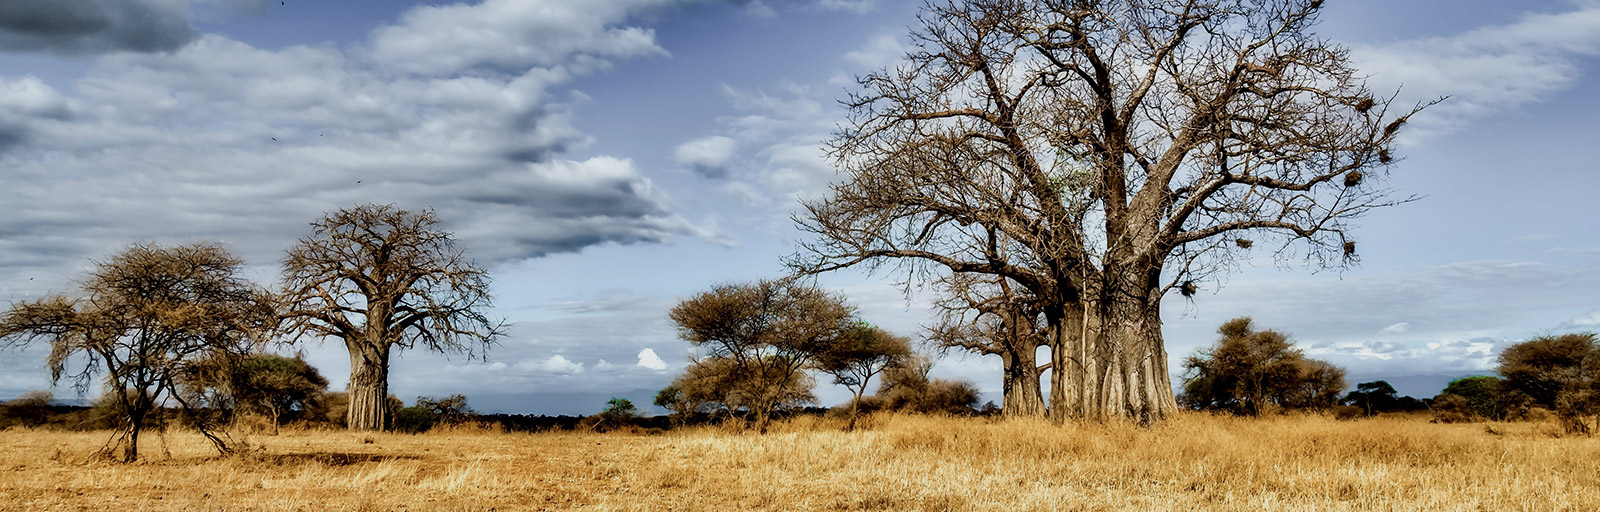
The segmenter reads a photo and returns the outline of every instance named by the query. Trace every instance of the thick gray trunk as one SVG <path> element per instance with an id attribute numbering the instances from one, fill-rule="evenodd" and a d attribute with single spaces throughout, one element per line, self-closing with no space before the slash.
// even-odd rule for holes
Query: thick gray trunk
<path id="1" fill-rule="evenodd" d="M 1005 377 L 1003 383 L 1002 415 L 1013 417 L 1045 417 L 1046 407 L 1042 394 L 1038 367 L 1034 353 L 1003 353 L 1002 358 Z"/>
<path id="2" fill-rule="evenodd" d="M 347 412 L 347 428 L 351 430 L 383 430 L 388 423 L 387 412 L 387 395 L 388 347 L 375 347 L 363 344 L 350 344 L 348 347 L 351 359 L 351 376 L 349 386 L 349 404 Z"/>
<path id="3" fill-rule="evenodd" d="M 1167 357 L 1161 332 L 1158 303 L 1153 290 L 1142 293 L 1114 293 L 1108 302 L 1089 303 L 1087 307 L 1071 307 L 1050 316 L 1053 373 L 1049 416 L 1054 420 L 1087 419 L 1101 421 L 1119 418 L 1146 424 L 1168 418 L 1178 410 L 1167 371 Z"/>

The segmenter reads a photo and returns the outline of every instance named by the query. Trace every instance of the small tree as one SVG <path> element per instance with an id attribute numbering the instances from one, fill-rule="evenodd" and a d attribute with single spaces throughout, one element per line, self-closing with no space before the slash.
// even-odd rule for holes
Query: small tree
<path id="1" fill-rule="evenodd" d="M 1358 384 L 1355 390 L 1347 394 L 1343 400 L 1344 404 L 1361 407 L 1367 416 L 1372 416 L 1378 412 L 1390 410 L 1396 406 L 1398 402 L 1397 392 L 1387 381 L 1379 380 L 1380 381 L 1367 382 Z"/>
<path id="2" fill-rule="evenodd" d="M 889 367 L 900 364 L 903 359 L 912 356 L 909 339 L 891 334 L 879 328 L 863 323 L 858 323 L 837 340 L 836 344 L 818 356 L 817 366 L 820 370 L 834 377 L 834 383 L 848 388 L 853 393 L 847 430 L 853 430 L 856 426 L 860 403 L 870 380 Z"/>
<path id="3" fill-rule="evenodd" d="M 1504 420 L 1512 409 L 1518 408 L 1524 404 L 1526 396 L 1507 389 L 1503 380 L 1493 376 L 1473 376 L 1453 380 L 1447 386 L 1434 400 L 1434 413 L 1463 417 L 1467 420 L 1475 420 L 1484 419 L 1496 421 Z"/>
<path id="4" fill-rule="evenodd" d="M 1600 415 L 1600 342 L 1592 332 L 1554 336 L 1543 336 L 1507 347 L 1500 355 L 1498 371 L 1505 379 L 1503 383 L 1506 391 L 1525 394 L 1532 403 L 1555 411 L 1561 417 L 1568 431 L 1588 433 L 1592 431 L 1589 418 Z"/>
<path id="5" fill-rule="evenodd" d="M 613 424 L 624 424 L 630 422 L 639 416 L 639 411 L 630 399 L 613 397 L 608 401 L 603 409 L 599 414 L 601 418 Z"/>
<path id="6" fill-rule="evenodd" d="M 1322 408 L 1334 405 L 1344 388 L 1343 370 L 1325 362 L 1305 358 L 1302 351 L 1295 347 L 1286 335 L 1270 330 L 1256 331 L 1250 318 L 1242 317 L 1228 321 L 1218 329 L 1222 337 L 1214 347 L 1201 351 L 1185 360 L 1184 393 L 1187 405 L 1194 408 L 1226 410 L 1245 415 L 1258 415 L 1272 407 L 1293 408 Z"/>
<path id="7" fill-rule="evenodd" d="M 826 352 L 854 324 L 853 312 L 840 297 L 789 281 L 760 281 L 749 284 L 720 285 L 681 302 L 671 310 L 670 317 L 677 324 L 680 337 L 708 353 L 709 357 L 694 364 L 699 367 L 690 372 L 718 374 L 714 379 L 696 379 L 704 383 L 717 383 L 722 400 L 732 409 L 744 409 L 752 415 L 760 432 L 765 433 L 774 409 L 802 397 L 795 391 L 803 386 L 805 395 L 809 395 L 809 379 L 803 372 L 818 354 Z"/>
<path id="8" fill-rule="evenodd" d="M 432 412 L 439 422 L 449 425 L 460 424 L 476 413 L 467 403 L 467 398 L 461 394 L 454 394 L 441 398 L 435 398 L 427 396 L 419 396 L 416 400 L 416 405 Z"/>
<path id="9" fill-rule="evenodd" d="M 313 408 L 312 402 L 321 397 L 329 382 L 299 354 L 292 358 L 270 353 L 255 353 L 245 356 L 221 355 L 207 359 L 203 364 L 197 365 L 179 381 L 187 396 L 193 396 L 195 400 L 207 400 L 215 407 L 233 406 L 237 411 L 265 416 L 271 423 L 276 435 L 284 415 L 296 410 L 303 411 Z M 206 398 L 209 392 L 221 398 Z"/>
<path id="10" fill-rule="evenodd" d="M 122 461 L 136 461 L 140 432 L 168 398 L 187 410 L 194 409 L 176 389 L 178 378 L 199 361 L 225 353 L 244 354 L 277 322 L 267 294 L 238 276 L 242 262 L 218 246 L 206 243 L 168 247 L 152 244 L 134 245 L 108 262 L 99 262 L 82 287 L 87 296 L 76 298 L 57 296 L 16 304 L 0 318 L 0 345 L 18 347 L 42 339 L 52 344 L 48 361 L 53 380 L 70 377 L 81 394 L 103 371 L 109 396 L 117 403 L 123 428 L 101 451 L 107 455 L 122 447 Z M 202 421 L 197 426 L 221 453 L 231 448 Z"/>
<path id="11" fill-rule="evenodd" d="M 313 232 L 290 248 L 284 262 L 286 317 L 291 334 L 342 338 L 349 352 L 352 366 L 349 386 L 348 429 L 381 430 L 387 422 L 384 401 L 388 393 L 389 360 L 392 350 L 419 347 L 439 352 L 474 354 L 474 347 L 485 349 L 504 333 L 504 323 L 486 316 L 491 304 L 488 273 L 469 260 L 449 232 L 441 230 L 433 210 L 411 212 L 388 205 L 365 205 L 331 213 L 312 224 Z"/>

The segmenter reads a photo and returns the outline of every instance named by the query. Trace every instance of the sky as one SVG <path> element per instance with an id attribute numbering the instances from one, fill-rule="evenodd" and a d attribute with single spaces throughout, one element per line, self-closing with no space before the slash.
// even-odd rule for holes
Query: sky
<path id="1" fill-rule="evenodd" d="M 921 3 L 874 0 L 487 0 L 462 3 L 377 0 L 5 0 L 0 3 L 0 301 L 9 303 L 74 291 L 89 270 L 134 242 L 219 242 L 247 262 L 247 276 L 267 287 L 276 284 L 283 251 L 325 212 L 370 202 L 433 210 L 494 279 L 495 314 L 515 324 L 484 359 L 404 351 L 393 362 L 390 391 L 410 402 L 417 396 L 463 393 L 481 411 L 590 415 L 614 395 L 642 404 L 684 369 L 691 346 L 679 338 L 665 313 L 674 303 L 714 285 L 780 276 L 801 235 L 790 219 L 802 199 L 821 197 L 837 172 L 820 147 L 845 115 L 838 103 L 859 75 L 898 62 Z M 1537 335 L 1600 330 L 1600 168 L 1600 1 L 1347 0 L 1328 4 L 1316 33 L 1347 47 L 1374 90 L 1396 92 L 1402 104 L 1449 97 L 1409 123 L 1389 185 L 1421 200 L 1373 212 L 1356 223 L 1362 263 L 1346 270 L 1311 270 L 1262 255 L 1190 299 L 1173 295 L 1163 305 L 1165 340 L 1173 363 L 1216 341 L 1216 326 L 1239 315 L 1290 335 L 1308 354 L 1347 368 L 1350 383 L 1386 378 L 1404 394 L 1432 397 L 1450 378 L 1491 372 L 1499 349 Z M 916 340 L 934 320 L 925 292 L 903 293 L 891 275 L 845 271 L 822 277 L 818 284 L 846 295 L 867 320 Z M 51 387 L 42 347 L 0 353 L 0 398 Z M 999 360 L 951 353 L 934 368 L 937 377 L 971 380 L 998 402 Z M 342 345 L 334 340 L 273 349 L 302 352 L 341 390 L 350 367 Z M 837 404 L 848 396 L 822 379 L 821 402 Z"/>

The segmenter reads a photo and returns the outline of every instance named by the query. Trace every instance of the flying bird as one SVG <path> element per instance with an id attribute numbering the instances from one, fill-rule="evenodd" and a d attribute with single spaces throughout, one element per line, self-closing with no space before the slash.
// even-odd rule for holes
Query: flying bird
<path id="1" fill-rule="evenodd" d="M 274 137 L 271 137 L 271 140 L 276 141 L 278 140 Z"/>

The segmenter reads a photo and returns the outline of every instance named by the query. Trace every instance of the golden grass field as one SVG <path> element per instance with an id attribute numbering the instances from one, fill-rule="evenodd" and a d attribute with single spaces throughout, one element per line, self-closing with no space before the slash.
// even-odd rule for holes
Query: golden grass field
<path id="1" fill-rule="evenodd" d="M 689 429 L 656 435 L 573 433 L 512 434 L 466 428 L 418 435 L 286 430 L 278 436 L 250 436 L 259 451 L 218 458 L 196 433 L 174 432 L 141 446 L 144 460 L 131 465 L 86 460 L 109 433 L 12 429 L 0 432 L 0 510 L 1191 510 L 1600 510 L 1600 439 L 1556 436 L 1555 425 L 1538 423 L 1432 424 L 1417 416 L 1346 421 L 1310 415 L 1244 419 L 1187 414 L 1154 427 L 888 415 L 869 418 L 866 429 L 846 433 L 835 420 L 805 417 L 779 424 L 767 435 L 716 428 Z"/>

